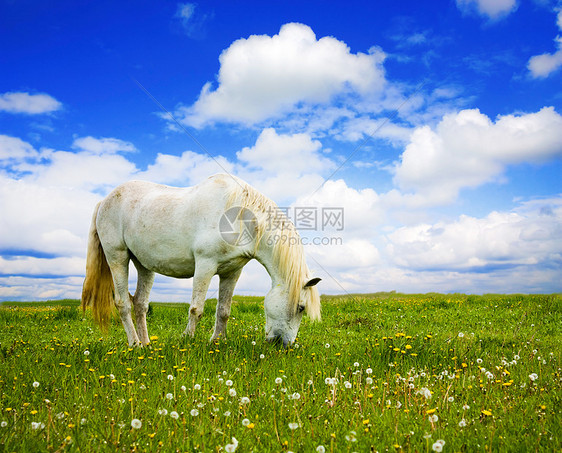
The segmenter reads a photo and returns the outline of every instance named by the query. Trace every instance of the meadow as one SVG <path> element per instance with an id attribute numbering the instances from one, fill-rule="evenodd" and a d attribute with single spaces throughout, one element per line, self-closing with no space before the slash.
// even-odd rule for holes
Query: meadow
<path id="1" fill-rule="evenodd" d="M 562 451 L 562 380 L 560 355 L 562 350 L 562 297 L 558 295 L 407 295 L 389 293 L 379 294 L 323 297 L 323 321 L 313 324 L 305 316 L 296 343 L 286 351 L 264 342 L 263 299 L 235 296 L 227 338 L 210 344 L 216 301 L 209 300 L 194 339 L 180 336 L 187 323 L 188 304 L 152 303 L 148 323 L 152 343 L 146 348 L 128 348 L 123 328 L 115 319 L 106 335 L 93 324 L 90 313 L 82 314 L 76 300 L 41 303 L 5 303 L 0 306 L 0 451 L 104 451 L 303 452 Z"/>

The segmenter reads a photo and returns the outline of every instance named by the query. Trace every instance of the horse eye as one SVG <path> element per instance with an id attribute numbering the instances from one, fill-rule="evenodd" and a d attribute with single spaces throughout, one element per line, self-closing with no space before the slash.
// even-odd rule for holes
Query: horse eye
<path id="1" fill-rule="evenodd" d="M 302 313 L 305 309 L 305 306 L 303 305 L 298 305 L 298 313 Z"/>

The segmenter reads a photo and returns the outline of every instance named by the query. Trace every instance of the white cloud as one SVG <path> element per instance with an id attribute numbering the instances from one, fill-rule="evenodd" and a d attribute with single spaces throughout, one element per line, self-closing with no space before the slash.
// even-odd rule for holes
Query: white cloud
<path id="1" fill-rule="evenodd" d="M 456 0 L 457 7 L 464 13 L 476 11 L 479 14 L 487 17 L 492 20 L 504 17 L 517 9 L 517 0 Z"/>
<path id="2" fill-rule="evenodd" d="M 72 148 L 87 151 L 94 154 L 113 154 L 124 151 L 131 152 L 136 150 L 135 146 L 129 142 L 114 138 L 96 138 L 89 136 L 86 137 L 76 138 L 73 143 Z"/>
<path id="3" fill-rule="evenodd" d="M 146 171 L 140 172 L 136 176 L 137 178 L 165 184 L 185 185 L 184 186 L 195 184 L 209 176 L 216 173 L 234 173 L 233 164 L 223 157 L 219 156 L 212 158 L 206 155 L 200 154 L 190 151 L 185 151 L 179 156 L 158 153 L 154 163 L 149 165 Z"/>
<path id="4" fill-rule="evenodd" d="M 310 268 L 314 268 L 320 266 L 325 269 L 332 269 L 337 271 L 337 276 L 346 271 L 375 266 L 380 264 L 380 257 L 379 250 L 370 240 L 357 238 L 344 240 L 340 245 L 310 245 L 305 247 L 305 251 L 311 258 L 308 263 Z"/>
<path id="5" fill-rule="evenodd" d="M 178 3 L 178 8 L 176 13 L 176 17 L 180 18 L 187 26 L 187 24 L 192 17 L 194 13 L 196 5 L 192 3 L 180 3 L 179 5 Z"/>
<path id="6" fill-rule="evenodd" d="M 562 66 L 562 37 L 558 35 L 555 39 L 557 50 L 553 53 L 546 53 L 534 56 L 529 59 L 527 66 L 533 78 L 543 78 L 547 77 Z M 557 11 L 557 24 L 558 28 L 562 33 L 562 6 Z"/>
<path id="7" fill-rule="evenodd" d="M 20 250 L 50 254 L 58 256 L 85 256 L 86 238 L 88 227 L 95 204 L 100 197 L 78 187 L 72 188 L 38 184 L 24 180 L 16 180 L 0 175 L 0 211 L 3 215 L 3 219 L 0 223 L 0 251 Z"/>
<path id="8" fill-rule="evenodd" d="M 523 205 L 511 212 L 494 212 L 483 218 L 476 218 L 464 215 L 452 222 L 440 222 L 400 228 L 387 236 L 389 242 L 387 253 L 397 265 L 406 269 L 442 271 L 473 272 L 489 271 L 522 267 L 550 269 L 555 268 L 562 258 L 562 243 L 559 239 L 562 235 L 562 197 Z"/>
<path id="9" fill-rule="evenodd" d="M 272 128 L 266 128 L 261 132 L 253 147 L 246 147 L 237 152 L 238 164 L 235 168 L 237 174 L 281 205 L 291 202 L 300 195 L 310 193 L 321 185 L 323 181 L 322 174 L 335 167 L 335 163 L 321 153 L 321 142 L 312 139 L 308 134 L 279 134 Z"/>
<path id="10" fill-rule="evenodd" d="M 293 206 L 310 207 L 315 207 L 319 209 L 334 207 L 343 209 L 344 224 L 344 228 L 341 234 L 350 237 L 364 237 L 363 234 L 372 232 L 377 227 L 386 220 L 385 213 L 385 207 L 381 202 L 381 198 L 372 188 L 367 188 L 358 190 L 348 186 L 342 178 L 334 181 L 330 180 L 326 181 L 319 190 L 312 194 L 303 193 L 295 202 Z M 334 230 L 334 234 L 340 233 Z"/>
<path id="11" fill-rule="evenodd" d="M 528 64 L 528 68 L 534 78 L 545 78 L 562 66 L 562 38 L 558 37 L 556 39 L 558 50 L 554 53 L 551 54 L 547 53 L 530 57 Z"/>
<path id="12" fill-rule="evenodd" d="M 0 161 L 4 161 L 4 165 L 9 161 L 20 161 L 26 158 L 35 157 L 39 155 L 32 145 L 18 138 L 5 135 L 0 135 Z"/>
<path id="13" fill-rule="evenodd" d="M 450 202 L 455 199 L 460 189 L 467 187 L 474 187 L 499 178 L 507 165 L 525 162 L 540 163 L 562 154 L 562 117 L 551 107 L 545 107 L 538 112 L 528 114 L 499 116 L 495 123 L 477 109 L 461 111 L 455 114 L 446 115 L 435 129 L 425 126 L 416 129 L 395 170 L 395 183 L 404 191 L 412 190 L 426 198 L 426 202 L 438 204 Z"/>
<path id="14" fill-rule="evenodd" d="M 292 108 L 299 102 L 312 103 L 327 103 L 335 95 L 350 91 L 365 94 L 381 90 L 385 81 L 382 65 L 385 55 L 379 48 L 372 48 L 368 54 L 362 53 L 352 54 L 345 43 L 332 37 L 325 37 L 318 40 L 310 27 L 297 23 L 283 25 L 277 36 L 253 35 L 246 39 L 239 39 L 221 54 L 217 88 L 213 90 L 210 82 L 204 86 L 196 103 L 192 107 L 178 109 L 176 116 L 183 116 L 183 121 L 191 126 L 200 127 L 210 122 L 221 121 L 251 124 L 275 117 Z"/>
<path id="15" fill-rule="evenodd" d="M 202 13 L 201 10 L 196 3 L 178 3 L 174 18 L 181 27 L 181 31 L 191 38 L 196 38 L 205 35 L 205 25 L 207 21 L 212 15 Z"/>
<path id="16" fill-rule="evenodd" d="M 284 174 L 288 173 L 298 175 L 306 173 L 320 173 L 333 167 L 333 163 L 319 153 L 322 145 L 318 140 L 312 140 L 308 134 L 278 135 L 274 128 L 266 128 L 259 135 L 254 146 L 244 148 L 236 154 L 239 161 L 251 168 L 256 168 L 271 172 Z"/>
<path id="17" fill-rule="evenodd" d="M 11 113 L 20 113 L 33 115 L 53 112 L 62 108 L 62 104 L 50 95 L 46 94 L 30 94 L 26 92 L 7 92 L 0 95 L 0 111 L 5 111 Z"/>

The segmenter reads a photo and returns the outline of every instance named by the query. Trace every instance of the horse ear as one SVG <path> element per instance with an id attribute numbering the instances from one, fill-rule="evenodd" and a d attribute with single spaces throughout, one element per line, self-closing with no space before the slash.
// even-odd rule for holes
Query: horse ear
<path id="1" fill-rule="evenodd" d="M 321 278 L 316 277 L 309 280 L 304 286 L 304 288 L 312 287 L 316 285 L 317 283 L 321 281 Z"/>

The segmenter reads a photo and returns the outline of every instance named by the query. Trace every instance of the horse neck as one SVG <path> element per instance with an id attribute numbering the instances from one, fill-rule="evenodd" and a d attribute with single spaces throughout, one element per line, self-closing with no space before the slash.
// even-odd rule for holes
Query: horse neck
<path id="1" fill-rule="evenodd" d="M 267 244 L 267 241 L 261 240 L 259 245 L 255 254 L 256 260 L 265 267 L 272 280 L 272 285 L 285 284 L 285 278 L 279 268 L 277 261 L 274 256 L 274 246 Z"/>

